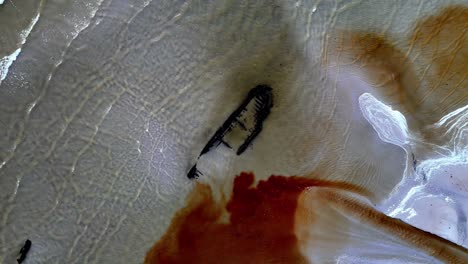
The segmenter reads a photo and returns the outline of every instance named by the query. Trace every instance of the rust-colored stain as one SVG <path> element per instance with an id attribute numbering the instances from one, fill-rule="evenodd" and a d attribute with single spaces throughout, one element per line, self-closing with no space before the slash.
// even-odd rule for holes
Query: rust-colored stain
<path id="1" fill-rule="evenodd" d="M 412 121 L 410 125 L 414 128 L 421 128 L 438 121 L 441 117 L 458 108 L 465 105 L 468 98 L 467 80 L 468 68 L 468 46 L 466 33 L 468 26 L 468 7 L 460 5 L 447 7 L 433 15 L 422 18 L 417 22 L 408 35 L 395 40 L 383 34 L 357 31 L 340 31 L 329 49 L 331 54 L 325 54 L 328 62 L 328 57 L 336 58 L 334 62 L 344 71 L 348 68 L 358 70 L 367 83 L 389 103 L 407 115 Z"/>
<path id="2" fill-rule="evenodd" d="M 315 186 L 330 187 L 367 194 L 365 190 L 347 183 L 326 181 L 297 177 L 271 176 L 268 180 L 260 181 L 256 187 L 252 186 L 254 182 L 254 175 L 250 173 L 243 173 L 235 178 L 231 200 L 223 207 L 215 202 L 209 187 L 199 183 L 187 199 L 188 205 L 177 214 L 165 235 L 153 247 L 147 254 L 145 263 L 220 263 L 220 257 L 223 263 L 308 263 L 300 253 L 294 227 L 295 216 L 298 198 L 302 191 L 308 187 Z M 229 214 L 228 222 L 221 221 L 224 208 Z"/>
<path id="3" fill-rule="evenodd" d="M 436 98 L 437 104 L 441 104 L 447 108 L 459 107 L 460 103 L 464 104 L 468 98 L 467 86 L 468 62 L 468 45 L 466 32 L 468 28 L 468 8 L 465 6 L 457 6 L 453 7 L 449 7 L 439 14 L 428 18 L 423 21 L 416 26 L 410 42 L 420 51 L 424 58 L 427 66 L 429 66 L 423 78 L 428 80 L 424 95 L 419 98 L 418 104 L 423 104 L 431 98 Z M 422 87 L 418 87 L 423 91 Z"/>
<path id="4" fill-rule="evenodd" d="M 323 188 L 317 190 L 313 197 L 300 197 L 303 199 L 314 198 L 322 202 L 335 207 L 346 216 L 360 221 L 364 225 L 376 228 L 381 232 L 389 234 L 395 238 L 399 238 L 403 247 L 408 246 L 416 248 L 430 256 L 440 260 L 444 263 L 468 263 L 468 249 L 444 239 L 431 233 L 421 230 L 406 223 L 398 219 L 390 217 L 377 210 L 371 206 L 343 192 Z M 377 239 L 375 242 L 378 243 Z"/>
<path id="5" fill-rule="evenodd" d="M 209 186 L 198 183 L 187 199 L 187 205 L 176 214 L 168 230 L 146 255 L 145 264 L 162 263 L 310 263 L 302 250 L 316 239 L 310 234 L 311 226 L 327 230 L 323 221 L 324 208 L 335 208 L 349 217 L 400 239 L 409 246 L 418 248 L 426 253 L 447 263 L 466 263 L 468 256 L 467 250 L 444 239 L 411 226 L 399 220 L 387 216 L 366 203 L 355 198 L 370 196 L 369 192 L 363 188 L 354 186 L 344 182 L 334 182 L 302 177 L 271 176 L 254 186 L 254 173 L 242 173 L 234 179 L 233 191 L 230 200 L 226 203 L 216 201 Z M 339 250 L 346 244 L 347 234 L 343 234 L 328 251 Z M 339 224 L 345 224 L 347 218 L 336 216 L 333 221 Z M 225 213 L 228 213 L 228 218 L 224 220 Z"/>
<path id="6" fill-rule="evenodd" d="M 360 74 L 365 79 L 368 84 L 378 90 L 382 95 L 399 104 L 404 105 L 408 105 L 410 111 L 415 111 L 410 100 L 412 96 L 411 89 L 406 89 L 406 87 L 413 87 L 419 84 L 418 78 L 412 67 L 412 66 L 405 53 L 399 50 L 383 37 L 372 33 L 362 32 L 340 32 L 341 41 L 334 50 L 340 54 L 340 66 L 346 67 L 351 66 L 361 70 Z"/>
<path id="7" fill-rule="evenodd" d="M 168 230 L 147 254 L 144 263 L 308 263 L 306 257 L 301 254 L 299 242 L 296 232 L 298 223 L 314 224 L 314 219 L 303 222 L 298 221 L 298 200 L 308 187 L 322 187 L 315 197 L 325 204 L 331 204 L 346 214 L 396 237 L 447 263 L 468 263 L 468 251 L 461 247 L 382 214 L 370 206 L 346 196 L 342 191 L 358 194 L 365 197 L 373 196 L 370 192 L 346 182 L 346 174 L 341 183 L 301 177 L 272 176 L 254 186 L 254 174 L 243 173 L 234 179 L 233 193 L 228 202 L 217 202 L 209 186 L 198 183 L 187 199 L 187 205 L 175 215 Z M 410 129 L 421 129 L 439 120 L 442 116 L 466 103 L 468 92 L 466 80 L 468 56 L 466 37 L 468 25 L 468 8 L 464 6 L 452 6 L 419 21 L 408 36 L 407 42 L 390 40 L 385 36 L 367 32 L 341 31 L 336 42 L 325 57 L 337 55 L 338 67 L 356 67 L 378 94 L 394 107 L 408 116 Z M 325 157 L 332 157 L 334 153 L 325 153 Z M 431 135 L 425 134 L 427 141 Z"/>

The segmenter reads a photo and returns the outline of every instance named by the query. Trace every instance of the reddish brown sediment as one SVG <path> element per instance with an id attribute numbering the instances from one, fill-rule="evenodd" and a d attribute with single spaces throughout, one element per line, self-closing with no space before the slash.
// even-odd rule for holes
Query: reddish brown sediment
<path id="1" fill-rule="evenodd" d="M 295 217 L 298 198 L 302 191 L 310 186 L 325 187 L 350 191 L 364 195 L 369 193 L 362 188 L 354 186 L 347 183 L 327 181 L 298 177 L 271 176 L 268 180 L 261 181 L 253 188 L 254 175 L 250 173 L 243 173 L 235 179 L 231 198 L 227 204 L 223 205 L 218 204 L 214 201 L 210 188 L 199 183 L 187 199 L 187 206 L 177 213 L 165 235 L 157 242 L 147 254 L 145 263 L 220 263 L 221 258 L 223 263 L 308 263 L 299 251 L 298 242 L 295 233 Z M 225 209 L 229 212 L 229 222 L 223 222 L 222 216 Z"/>
<path id="2" fill-rule="evenodd" d="M 339 32 L 339 39 L 332 49 L 339 57 L 336 65 L 341 68 L 341 71 L 357 72 L 366 83 L 387 99 L 394 105 L 403 107 L 406 112 L 412 113 L 418 110 L 413 107 L 415 99 L 410 87 L 414 87 L 419 85 L 419 80 L 412 67 L 412 63 L 408 60 L 406 55 L 394 46 L 383 36 L 377 35 L 373 33 L 363 32 L 345 32 Z"/>
<path id="3" fill-rule="evenodd" d="M 466 34 L 468 26 L 468 6 L 448 6 L 433 15 L 420 19 L 415 25 L 406 42 L 401 39 L 397 41 L 375 33 L 355 31 L 340 31 L 335 34 L 335 40 L 328 49 L 331 54 L 325 54 L 327 62 L 336 67 L 341 67 L 340 72 L 356 71 L 371 88 L 389 104 L 401 111 L 410 119 L 409 126 L 415 129 L 421 129 L 438 121 L 441 117 L 458 108 L 465 105 L 468 99 L 468 83 L 466 78 L 468 73 L 468 44 L 466 38 Z"/>
<path id="4" fill-rule="evenodd" d="M 228 203 L 216 203 L 209 185 L 198 184 L 187 199 L 187 205 L 175 215 L 170 226 L 163 237 L 153 246 L 146 256 L 145 263 L 308 263 L 300 248 L 301 241 L 297 236 L 298 226 L 319 225 L 311 212 L 314 208 L 307 205 L 298 209 L 298 200 L 302 197 L 303 204 L 311 200 L 307 196 L 301 196 L 308 187 L 324 187 L 310 192 L 316 200 L 329 207 L 333 207 L 349 216 L 399 239 L 418 249 L 447 263 L 468 263 L 468 254 L 467 250 L 441 238 L 389 217 L 349 195 L 349 191 L 369 198 L 373 194 L 350 183 L 315 180 L 307 178 L 273 176 L 253 187 L 253 175 L 244 173 L 235 179 L 232 195 Z M 337 67 L 344 67 L 340 72 L 357 70 L 362 78 L 388 103 L 406 115 L 410 128 L 423 130 L 426 126 L 432 124 L 449 112 L 465 104 L 468 98 L 467 80 L 467 59 L 466 30 L 468 26 L 468 8 L 464 6 L 451 6 L 434 15 L 421 19 L 407 37 L 407 42 L 390 40 L 385 36 L 367 32 L 344 31 L 339 33 L 336 43 L 327 49 L 333 54 L 323 54 L 337 59 Z M 327 163 L 336 155 L 332 152 L 327 152 L 323 161 Z M 423 132 L 429 142 L 433 137 L 427 132 Z M 225 220 L 225 212 L 229 212 L 229 220 Z M 306 143 L 305 154 L 310 148 Z M 315 240 L 309 236 L 304 240 Z M 340 243 L 347 243 L 344 237 Z"/>
<path id="5" fill-rule="evenodd" d="M 446 8 L 436 15 L 430 16 L 416 25 L 410 40 L 410 44 L 414 47 L 415 51 L 420 53 L 422 58 L 421 62 L 426 67 L 422 79 L 427 81 L 422 86 L 414 88 L 419 88 L 418 95 L 417 105 L 425 105 L 430 106 L 431 110 L 440 110 L 442 115 L 454 110 L 465 104 L 468 99 L 468 83 L 467 79 L 468 69 L 468 44 L 467 40 L 468 18 L 468 6 L 452 6 Z"/>
<path id="6" fill-rule="evenodd" d="M 439 237 L 411 226 L 399 220 L 387 216 L 354 196 L 365 197 L 370 193 L 359 187 L 353 186 L 348 183 L 325 181 L 301 177 L 272 176 L 266 180 L 260 181 L 254 188 L 254 175 L 250 173 L 243 173 L 235 178 L 231 199 L 225 204 L 216 203 L 209 186 L 199 183 L 187 198 L 187 206 L 177 213 L 166 233 L 147 253 L 145 263 L 221 263 L 258 263 L 309 263 L 309 259 L 303 255 L 304 251 L 318 239 L 310 231 L 313 227 L 322 229 L 325 234 L 329 231 L 323 221 L 324 214 L 330 213 L 323 208 L 336 208 L 343 216 L 334 215 L 331 219 L 338 224 L 347 223 L 342 220 L 351 217 L 363 225 L 369 225 L 374 229 L 399 239 L 408 246 L 416 248 L 447 263 L 466 263 L 468 259 L 468 251 L 462 247 Z M 331 248 L 327 248 L 328 252 L 335 253 L 345 246 L 348 238 L 346 233 L 341 233 Z M 225 221 L 222 214 L 228 211 L 229 219 Z M 355 234 L 360 233 L 354 229 Z"/>

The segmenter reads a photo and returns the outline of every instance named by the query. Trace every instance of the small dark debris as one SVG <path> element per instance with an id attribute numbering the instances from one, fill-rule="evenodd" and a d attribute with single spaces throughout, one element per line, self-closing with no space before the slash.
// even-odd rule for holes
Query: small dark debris
<path id="1" fill-rule="evenodd" d="M 423 182 L 427 182 L 427 177 L 425 172 L 422 172 Z"/>
<path id="2" fill-rule="evenodd" d="M 196 163 L 190 170 L 187 175 L 188 178 L 191 179 L 197 178 L 202 174 L 196 167 Z"/>
<path id="3" fill-rule="evenodd" d="M 17 260 L 17 261 L 19 264 L 23 262 L 25 260 L 26 256 L 29 251 L 31 247 L 32 243 L 29 239 L 27 239 L 24 244 L 19 253 L 20 256 L 19 257 Z"/>

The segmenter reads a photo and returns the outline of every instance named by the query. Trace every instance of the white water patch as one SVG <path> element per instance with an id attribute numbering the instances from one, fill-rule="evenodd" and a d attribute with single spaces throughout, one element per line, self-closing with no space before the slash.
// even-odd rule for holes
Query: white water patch
<path id="1" fill-rule="evenodd" d="M 449 150 L 445 155 L 433 153 L 432 158 L 416 162 L 412 150 L 419 142 L 412 142 L 405 117 L 399 112 L 394 110 L 368 93 L 364 93 L 359 98 L 359 104 L 362 114 L 372 126 L 382 140 L 400 146 L 406 150 L 409 160 L 406 167 L 403 180 L 387 200 L 379 208 L 389 216 L 400 219 L 418 228 L 435 234 L 463 246 L 468 246 L 466 217 L 468 212 L 463 205 L 468 203 L 468 157 L 466 149 L 467 121 L 468 115 L 467 106 L 463 107 L 448 114 L 433 126 L 434 129 L 442 129 L 442 134 L 448 137 L 447 143 L 439 147 Z M 413 162 L 410 161 L 410 155 L 413 155 Z"/>
<path id="2" fill-rule="evenodd" d="M 435 234 L 456 243 L 463 245 L 462 234 L 459 234 L 459 218 L 458 214 L 462 212 L 457 212 L 457 201 L 446 195 L 437 195 L 431 194 L 430 188 L 425 188 L 425 190 L 416 193 L 412 196 L 410 196 L 405 205 L 399 208 L 399 212 L 393 216 L 421 229 Z"/>
<path id="3" fill-rule="evenodd" d="M 25 44 L 28 37 L 34 27 L 39 19 L 39 12 L 32 20 L 28 27 L 21 32 L 20 35 L 21 38 L 20 47 L 14 51 L 9 55 L 6 56 L 2 58 L 0 58 L 0 84 L 6 77 L 8 73 L 10 67 L 16 59 L 18 55 L 19 55 L 21 51 L 21 47 Z M 4 4 L 2 0 L 1 0 L 0 4 Z"/>
<path id="4" fill-rule="evenodd" d="M 0 4 L 1 6 L 4 2 L 4 0 L 0 0 Z"/>
<path id="5" fill-rule="evenodd" d="M 16 50 L 11 54 L 0 59 L 0 83 L 6 78 L 8 71 L 9 68 L 16 59 L 20 52 L 21 52 L 21 48 L 19 48 Z"/>
<path id="6" fill-rule="evenodd" d="M 429 159 L 419 161 L 412 166 L 408 164 L 403 180 L 388 199 L 378 208 L 391 217 L 398 218 L 416 227 L 440 236 L 464 247 L 468 247 L 468 240 L 467 236 L 468 228 L 467 221 L 468 205 L 468 153 L 467 149 L 468 123 L 468 105 L 449 113 L 432 126 L 442 136 L 447 138 L 444 144 L 436 147 L 447 149 L 445 153 L 434 151 Z M 409 150 L 422 142 L 411 142 L 411 135 L 405 148 Z M 383 121 L 368 119 L 377 131 L 381 129 L 373 125 L 386 122 Z"/>
<path id="7" fill-rule="evenodd" d="M 395 110 L 376 99 L 375 97 L 368 93 L 364 93 L 359 98 L 359 105 L 363 115 L 366 119 L 373 127 L 383 141 L 401 146 L 407 143 L 408 131 L 407 123 L 405 117 L 400 112 Z"/>

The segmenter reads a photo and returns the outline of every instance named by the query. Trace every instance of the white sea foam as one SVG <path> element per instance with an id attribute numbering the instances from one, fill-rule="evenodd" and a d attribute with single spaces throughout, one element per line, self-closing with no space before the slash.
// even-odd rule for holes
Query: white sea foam
<path id="1" fill-rule="evenodd" d="M 10 67 L 16 59 L 20 53 L 21 51 L 21 47 L 25 44 L 28 37 L 38 20 L 40 16 L 38 12 L 26 29 L 22 30 L 19 35 L 20 35 L 21 39 L 20 43 L 20 47 L 18 48 L 10 54 L 2 58 L 0 58 L 0 84 L 7 76 Z M 2 2 L 4 1 L 0 0 L 0 4 L 4 3 Z"/>

